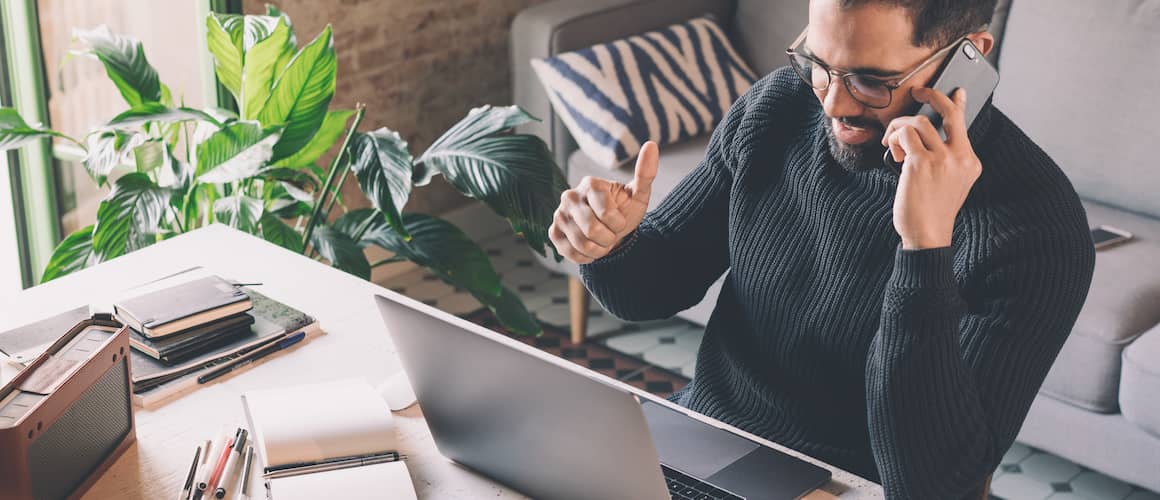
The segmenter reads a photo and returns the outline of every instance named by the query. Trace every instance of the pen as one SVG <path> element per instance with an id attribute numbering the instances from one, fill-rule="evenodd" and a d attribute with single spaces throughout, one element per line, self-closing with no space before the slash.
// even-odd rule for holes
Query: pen
<path id="1" fill-rule="evenodd" d="M 252 445 L 247 447 L 245 460 L 243 466 L 242 472 L 238 486 L 238 500 L 249 500 L 249 486 L 251 475 L 254 451 Z"/>
<path id="2" fill-rule="evenodd" d="M 289 347 L 304 339 L 305 335 L 305 330 L 284 338 L 277 342 L 238 358 L 217 368 L 210 372 L 198 377 L 198 384 L 204 384 L 231 372 L 256 360 Z"/>
<path id="3" fill-rule="evenodd" d="M 285 470 L 270 473 L 263 475 L 267 479 L 273 479 L 334 470 L 385 463 L 389 463 L 403 460 L 407 457 L 394 452 L 386 455 L 372 458 L 360 458 L 333 462 Z"/>
<path id="4" fill-rule="evenodd" d="M 222 449 L 219 457 L 216 462 L 208 481 L 203 483 L 199 483 L 198 488 L 199 492 L 203 495 L 212 493 L 217 484 L 220 479 L 228 458 L 229 453 L 237 436 L 236 433 L 234 438 L 230 438 Z"/>
<path id="5" fill-rule="evenodd" d="M 218 484 L 214 492 L 214 497 L 218 499 L 224 498 L 227 492 L 227 486 L 232 487 L 237 481 L 238 474 L 243 458 L 243 453 L 248 431 L 245 428 L 240 430 L 233 446 L 233 453 L 230 453 L 228 460 L 225 467 L 225 474 Z"/>
<path id="6" fill-rule="evenodd" d="M 192 463 L 188 472 L 186 480 L 183 489 L 178 498 L 178 500 L 183 500 L 188 499 L 194 479 L 202 452 L 202 447 L 198 446 L 195 452 Z"/>
<path id="7" fill-rule="evenodd" d="M 202 462 L 200 474 L 197 474 L 199 478 L 193 489 L 192 496 L 192 500 L 197 500 L 201 498 L 205 491 L 205 486 L 208 482 L 212 473 L 212 453 L 216 452 L 225 445 L 228 439 L 228 435 L 224 429 L 204 452 L 205 456 Z"/>

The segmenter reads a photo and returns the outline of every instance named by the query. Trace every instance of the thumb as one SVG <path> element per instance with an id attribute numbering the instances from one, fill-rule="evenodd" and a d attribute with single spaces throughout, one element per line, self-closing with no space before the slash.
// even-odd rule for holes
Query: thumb
<path id="1" fill-rule="evenodd" d="M 659 160 L 659 149 L 655 142 L 649 141 L 642 146 L 635 168 L 634 178 L 630 186 L 634 197 L 641 195 L 648 197 L 651 193 L 651 186 L 658 172 Z"/>

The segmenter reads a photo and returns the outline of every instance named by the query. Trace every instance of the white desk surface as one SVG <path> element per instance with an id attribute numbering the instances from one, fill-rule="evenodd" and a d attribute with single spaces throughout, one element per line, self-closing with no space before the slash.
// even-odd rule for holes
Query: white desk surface
<path id="1" fill-rule="evenodd" d="M 246 234 L 218 225 L 195 231 L 17 294 L 13 301 L 0 307 L 0 331 L 42 319 L 72 307 L 97 302 L 114 292 L 195 266 L 202 266 L 235 280 L 264 283 L 257 290 L 317 318 L 327 334 L 152 408 L 136 408 L 137 441 L 86 494 L 84 499 L 159 499 L 175 497 L 183 484 L 193 449 L 224 426 L 239 426 L 245 423 L 239 397 L 244 391 L 272 386 L 362 376 L 375 385 L 402 369 L 381 321 L 372 295 L 391 293 L 381 287 Z M 400 441 L 420 499 L 509 499 L 525 497 L 439 455 L 418 406 L 396 413 L 401 432 Z M 822 489 L 843 499 L 883 498 L 881 486 L 744 432 L 737 432 L 832 470 L 834 480 Z M 257 482 L 251 485 L 255 498 L 263 498 L 264 489 Z"/>

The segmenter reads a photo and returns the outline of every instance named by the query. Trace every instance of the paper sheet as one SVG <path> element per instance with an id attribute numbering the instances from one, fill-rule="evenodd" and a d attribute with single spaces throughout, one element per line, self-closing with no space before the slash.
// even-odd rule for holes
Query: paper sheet
<path id="1" fill-rule="evenodd" d="M 416 500 L 416 495 L 409 472 L 404 462 L 400 461 L 275 479 L 268 481 L 269 495 L 272 500 L 306 500 L 329 499 L 358 500 Z"/>
<path id="2" fill-rule="evenodd" d="M 396 426 L 387 404 L 369 383 L 362 379 L 345 379 L 331 382 L 252 391 L 243 396 L 256 446 L 267 467 L 337 458 L 396 451 Z"/>

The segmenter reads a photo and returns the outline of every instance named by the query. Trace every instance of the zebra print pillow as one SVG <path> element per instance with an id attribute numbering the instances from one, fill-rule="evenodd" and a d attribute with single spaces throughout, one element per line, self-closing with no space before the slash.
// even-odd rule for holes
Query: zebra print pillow
<path id="1" fill-rule="evenodd" d="M 755 81 L 756 75 L 739 56 L 717 23 L 708 17 L 701 17 L 660 30 L 542 59 L 531 60 L 532 66 L 546 90 L 554 109 L 584 152 L 599 164 L 615 169 L 634 157 L 646 141 L 652 140 L 662 145 L 675 143 L 710 132 L 732 105 Z"/>

